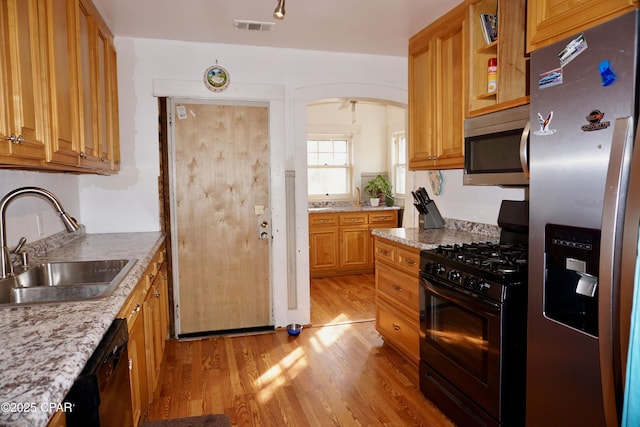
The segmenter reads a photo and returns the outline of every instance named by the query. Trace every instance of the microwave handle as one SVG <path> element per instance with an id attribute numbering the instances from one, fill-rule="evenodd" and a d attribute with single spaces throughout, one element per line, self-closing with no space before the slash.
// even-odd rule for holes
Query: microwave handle
<path id="1" fill-rule="evenodd" d="M 530 129 L 530 123 L 528 120 L 522 132 L 520 142 L 519 152 L 521 165 L 526 179 L 530 179 L 530 175 L 528 163 L 528 157 L 527 152 Z"/>

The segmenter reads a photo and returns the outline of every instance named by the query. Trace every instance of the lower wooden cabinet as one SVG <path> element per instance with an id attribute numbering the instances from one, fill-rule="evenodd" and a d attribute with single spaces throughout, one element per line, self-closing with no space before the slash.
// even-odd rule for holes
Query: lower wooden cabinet
<path id="1" fill-rule="evenodd" d="M 310 277 L 318 277 L 347 274 L 366 273 L 373 272 L 374 265 L 372 228 L 397 228 L 398 216 L 397 210 L 375 211 L 334 212 L 326 213 L 309 213 Z"/>
<path id="2" fill-rule="evenodd" d="M 150 404 L 153 400 L 157 385 L 164 354 L 169 325 L 168 302 L 168 284 L 166 272 L 165 253 L 164 245 L 156 254 L 117 317 L 126 318 L 129 332 L 128 352 L 130 372 L 130 380 L 134 427 L 145 418 Z"/>
<path id="3" fill-rule="evenodd" d="M 375 260 L 376 306 L 376 329 L 382 336 L 387 343 L 401 353 L 409 360 L 417 365 L 419 361 L 419 338 L 420 334 L 419 313 L 419 261 L 420 253 L 419 249 L 400 244 L 377 236 L 375 240 Z"/>

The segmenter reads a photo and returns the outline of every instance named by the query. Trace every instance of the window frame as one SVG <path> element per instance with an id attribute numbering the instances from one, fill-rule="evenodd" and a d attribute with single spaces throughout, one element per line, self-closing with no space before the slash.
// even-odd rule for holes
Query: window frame
<path id="1" fill-rule="evenodd" d="M 353 159 L 353 142 L 354 136 L 352 133 L 338 132 L 315 132 L 307 134 L 306 144 L 307 164 L 307 177 L 310 169 L 329 169 L 333 168 L 346 170 L 346 185 L 347 193 L 319 194 L 309 194 L 308 183 L 307 186 L 308 201 L 339 201 L 352 199 L 353 177 L 354 164 Z M 343 166 L 333 165 L 328 166 L 316 165 L 309 165 L 308 157 L 309 155 L 309 141 L 320 141 L 322 140 L 329 140 L 333 141 L 340 140 L 345 140 L 347 147 L 347 165 Z"/>

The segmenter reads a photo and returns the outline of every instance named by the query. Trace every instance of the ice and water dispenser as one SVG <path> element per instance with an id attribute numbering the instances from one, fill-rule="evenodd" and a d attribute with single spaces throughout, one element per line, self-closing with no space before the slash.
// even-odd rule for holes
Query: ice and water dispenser
<path id="1" fill-rule="evenodd" d="M 545 257 L 546 269 L 544 289 L 544 308 L 545 316 L 556 321 L 594 336 L 598 337 L 598 288 L 600 241 L 600 230 L 550 224 L 547 223 L 545 237 Z"/>

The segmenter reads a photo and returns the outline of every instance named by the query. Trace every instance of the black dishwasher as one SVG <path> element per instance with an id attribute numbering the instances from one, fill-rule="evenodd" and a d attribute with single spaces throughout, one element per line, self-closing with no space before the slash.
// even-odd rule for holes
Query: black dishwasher
<path id="1" fill-rule="evenodd" d="M 67 427 L 83 426 L 112 427 L 121 427 L 132 426 L 133 423 L 129 377 L 129 368 L 127 348 L 128 336 L 127 324 L 125 319 L 115 319 L 103 338 L 101 342 L 67 395 L 66 401 L 72 403 L 72 410 L 66 414 Z"/>

